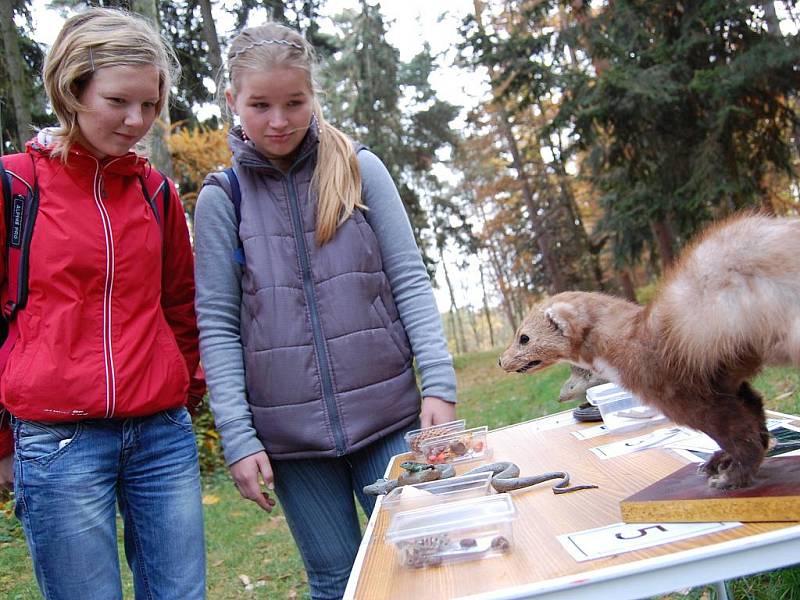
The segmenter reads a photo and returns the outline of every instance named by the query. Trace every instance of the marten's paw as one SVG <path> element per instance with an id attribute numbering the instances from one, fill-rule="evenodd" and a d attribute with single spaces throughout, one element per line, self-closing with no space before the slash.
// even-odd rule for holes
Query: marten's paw
<path id="1" fill-rule="evenodd" d="M 755 470 L 746 468 L 741 462 L 733 460 L 730 454 L 723 451 L 718 451 L 711 458 L 701 469 L 708 477 L 708 485 L 713 488 L 722 489 L 732 489 L 748 487 L 752 483 Z"/>
<path id="2" fill-rule="evenodd" d="M 713 454 L 709 460 L 698 467 L 698 473 L 710 477 L 712 477 L 729 468 L 732 462 L 731 456 L 727 452 L 720 450 Z"/>
<path id="3" fill-rule="evenodd" d="M 741 468 L 735 468 L 731 467 L 726 470 L 722 471 L 715 475 L 709 477 L 708 481 L 709 487 L 720 489 L 735 489 L 748 487 L 752 482 L 752 474 Z"/>

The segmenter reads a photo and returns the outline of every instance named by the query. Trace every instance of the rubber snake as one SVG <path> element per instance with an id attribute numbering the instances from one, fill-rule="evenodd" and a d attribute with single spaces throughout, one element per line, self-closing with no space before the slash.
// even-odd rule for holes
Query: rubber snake
<path id="1" fill-rule="evenodd" d="M 532 486 L 553 479 L 563 480 L 552 487 L 553 494 L 563 494 L 585 489 L 596 489 L 597 485 L 581 485 L 569 487 L 569 474 L 565 472 L 550 472 L 534 476 L 524 477 L 519 477 L 519 467 L 511 462 L 498 462 L 481 466 L 468 471 L 464 475 L 483 472 L 492 472 L 491 485 L 497 492 L 501 493 Z M 379 495 L 388 493 L 399 486 L 454 477 L 455 471 L 451 465 L 424 465 L 408 462 L 401 465 L 406 470 L 396 480 L 380 479 L 374 483 L 363 488 L 364 493 L 371 495 Z"/>
<path id="2" fill-rule="evenodd" d="M 553 479 L 563 480 L 552 487 L 553 494 L 563 494 L 585 489 L 596 489 L 598 485 L 587 485 L 569 486 L 569 474 L 565 472 L 549 472 L 535 476 L 519 477 L 519 467 L 511 462 L 497 462 L 472 469 L 464 475 L 490 471 L 494 474 L 491 480 L 491 485 L 497 492 L 502 493 L 535 485 Z"/>

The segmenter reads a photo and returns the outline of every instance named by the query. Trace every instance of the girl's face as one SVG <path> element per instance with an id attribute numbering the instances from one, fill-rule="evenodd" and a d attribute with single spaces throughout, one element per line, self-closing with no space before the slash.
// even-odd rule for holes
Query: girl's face
<path id="1" fill-rule="evenodd" d="M 302 70 L 294 68 L 273 68 L 259 71 L 253 70 L 244 71 L 237 80 L 238 90 L 235 99 L 230 89 L 226 93 L 226 100 L 232 111 L 239 116 L 244 132 L 262 154 L 284 169 L 291 167 L 292 155 L 303 139 L 311 121 L 313 94 L 309 84 L 307 74 Z"/>
<path id="2" fill-rule="evenodd" d="M 77 98 L 85 108 L 77 113 L 81 144 L 98 159 L 124 155 L 143 138 L 156 118 L 156 108 L 159 98 L 159 72 L 154 65 L 120 65 L 99 68 Z"/>

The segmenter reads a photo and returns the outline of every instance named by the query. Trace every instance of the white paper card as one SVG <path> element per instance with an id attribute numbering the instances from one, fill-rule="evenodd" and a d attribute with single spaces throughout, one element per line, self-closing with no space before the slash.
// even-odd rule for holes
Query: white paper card
<path id="1" fill-rule="evenodd" d="M 682 540 L 727 530 L 741 525 L 737 522 L 716 522 L 712 523 L 638 523 L 634 524 L 618 523 L 598 528 L 558 536 L 559 541 L 573 558 L 579 562 L 586 561 Z"/>
<path id="2" fill-rule="evenodd" d="M 608 426 L 604 424 L 600 424 L 592 427 L 576 430 L 572 432 L 573 436 L 580 440 L 584 440 L 589 439 L 603 435 L 609 432 Z"/>
<path id="3" fill-rule="evenodd" d="M 686 430 L 678 426 L 659 429 L 644 435 L 614 442 L 589 449 L 601 459 L 607 459 L 632 453 L 637 451 L 660 447 L 691 437 L 696 434 L 691 430 Z"/>

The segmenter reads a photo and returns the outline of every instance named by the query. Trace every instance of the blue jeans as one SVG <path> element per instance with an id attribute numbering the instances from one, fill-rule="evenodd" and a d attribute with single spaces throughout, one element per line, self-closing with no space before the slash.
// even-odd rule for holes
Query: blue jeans
<path id="1" fill-rule="evenodd" d="M 118 502 L 124 525 L 125 555 L 132 572 L 136 599 L 199 599 L 205 597 L 205 557 L 201 492 L 196 445 L 188 412 L 183 408 L 163 411 L 149 417 L 55 423 L 15 420 L 15 512 L 22 524 L 31 553 L 37 580 L 45 600 L 106 600 L 122 598 L 117 542 L 115 506 Z"/>
<path id="2" fill-rule="evenodd" d="M 338 599 L 342 597 L 361 541 L 361 531 L 354 499 L 354 492 L 367 515 L 371 515 L 376 498 L 364 494 L 362 488 L 383 476 L 391 456 L 409 451 L 402 435 L 419 424 L 413 424 L 379 440 L 352 454 L 337 458 L 323 458 L 271 461 L 275 484 L 275 490 L 306 568 L 311 595 L 314 600 Z"/>

